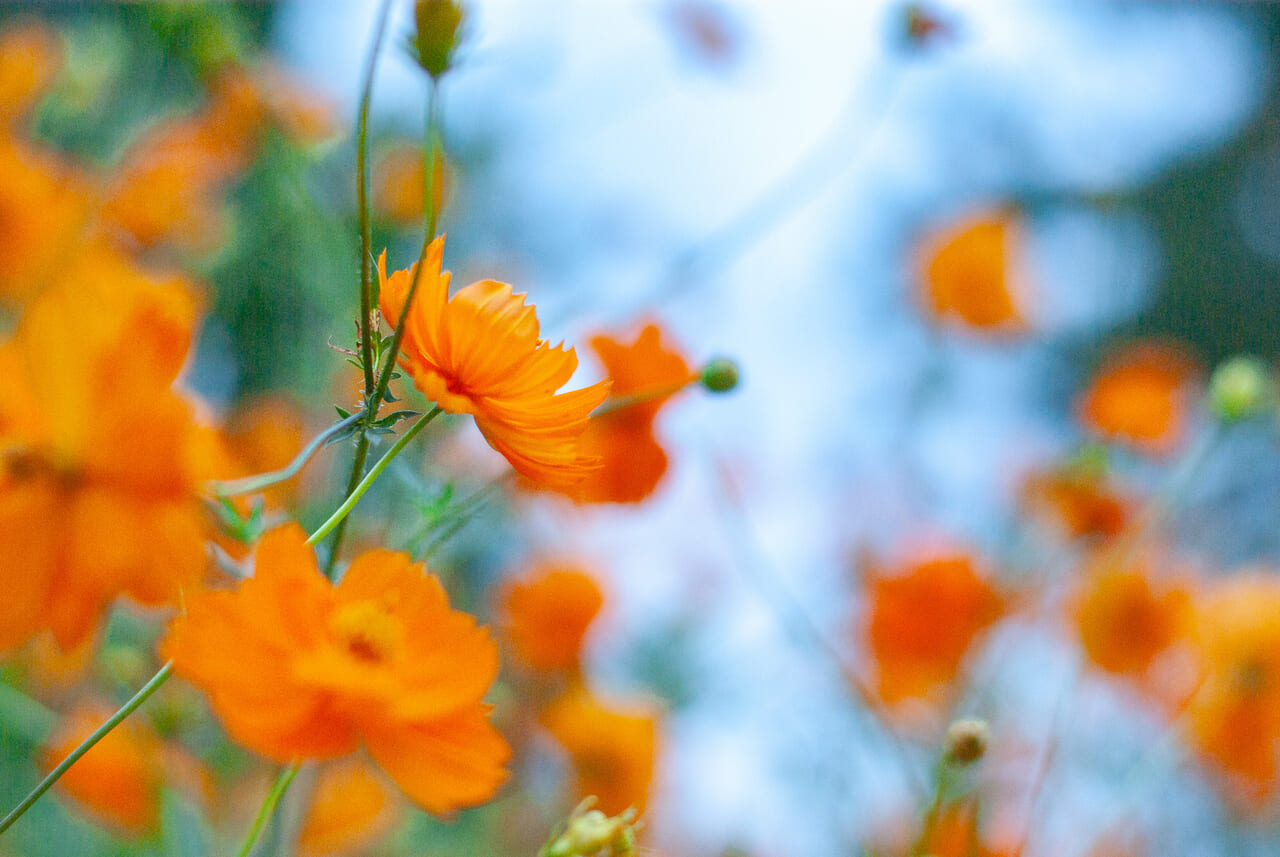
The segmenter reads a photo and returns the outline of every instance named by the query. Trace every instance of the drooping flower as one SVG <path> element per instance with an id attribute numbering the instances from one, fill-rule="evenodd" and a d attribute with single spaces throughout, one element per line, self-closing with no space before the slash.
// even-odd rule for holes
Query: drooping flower
<path id="1" fill-rule="evenodd" d="M 159 819 L 163 753 L 161 741 L 141 720 L 130 718 L 111 731 L 73 765 L 57 783 L 57 789 L 107 827 L 130 838 L 137 838 L 154 829 Z M 63 718 L 42 751 L 41 765 L 47 772 L 59 763 L 113 713 L 112 707 L 102 704 L 87 704 L 79 707 Z"/>
<path id="2" fill-rule="evenodd" d="M 580 686 L 561 696 L 542 713 L 541 723 L 568 752 L 575 776 L 574 799 L 596 796 L 600 811 L 614 816 L 631 807 L 643 812 L 653 775 L 656 746 L 657 717 L 652 710 L 645 708 L 618 710 L 606 707 Z"/>
<path id="3" fill-rule="evenodd" d="M 183 281 L 145 274 L 107 248 L 88 248 L 30 303 L 13 337 L 0 345 L 0 545 L 0 581 L 7 596 L 0 600 L 0 650 L 13 648 L 40 630 L 50 629 L 61 647 L 75 647 L 91 635 L 108 605 L 120 594 L 150 606 L 175 604 L 181 587 L 197 582 L 205 572 L 207 517 L 199 494 L 204 480 L 218 476 L 211 432 L 196 420 L 192 403 L 173 387 L 188 350 L 196 309 Z"/>
<path id="4" fill-rule="evenodd" d="M 869 584 L 870 613 L 865 636 L 876 667 L 876 686 L 880 697 L 891 704 L 909 698 L 931 700 L 952 681 L 976 637 L 1003 614 L 1004 598 L 980 572 L 977 562 L 967 553 L 954 552 L 929 556 L 909 563 L 891 573 L 877 573 Z"/>
<path id="5" fill-rule="evenodd" d="M 298 839 L 298 852 L 305 857 L 321 857 L 348 852 L 375 842 L 391 830 L 399 815 L 398 797 L 380 775 L 367 764 L 358 760 L 345 760 L 325 767 L 320 774 Z"/>
<path id="6" fill-rule="evenodd" d="M 1026 322 L 1018 294 L 1021 288 L 1012 256 L 1017 248 L 1019 221 L 1009 212 L 979 212 L 947 226 L 927 237 L 922 244 L 921 296 L 925 309 L 936 319 L 995 333 L 1012 333 L 1025 328 Z"/>
<path id="7" fill-rule="evenodd" d="M 553 488 L 575 484 L 599 467 L 599 460 L 580 449 L 590 412 L 602 403 L 610 388 L 606 380 L 572 392 L 556 393 L 570 378 L 578 365 L 575 351 L 540 340 L 536 312 L 508 285 L 488 280 L 471 283 L 449 298 L 450 273 L 441 271 L 443 236 L 431 242 L 418 291 L 408 319 L 399 363 L 422 393 L 449 413 L 471 414 L 488 443 L 505 457 L 520 475 Z M 386 276 L 384 252 L 378 262 L 381 313 L 392 324 L 397 322 L 409 291 L 415 266 Z"/>
<path id="8" fill-rule="evenodd" d="M 450 608 L 441 583 L 404 554 L 375 549 L 356 558 L 336 587 L 324 578 L 299 526 L 289 525 L 267 532 L 256 549 L 254 575 L 233 591 L 207 591 L 188 596 L 186 613 L 175 620 L 162 647 L 178 673 L 208 693 L 212 707 L 234 740 L 277 761 L 342 756 L 364 745 L 386 773 L 421 807 L 442 814 L 489 799 L 505 779 L 509 747 L 490 723 L 483 698 L 498 672 L 497 646 L 473 617 Z"/>
<path id="9" fill-rule="evenodd" d="M 505 587 L 500 597 L 503 635 L 516 658 L 528 668 L 539 671 L 563 671 L 576 669 L 579 665 L 584 636 L 603 604 L 603 596 L 594 578 L 579 569 L 554 566 L 539 569 L 528 578 L 515 581 Z"/>
<path id="10" fill-rule="evenodd" d="M 1158 455 L 1168 454 L 1178 447 L 1186 433 L 1191 400 L 1190 389 L 1198 373 L 1196 363 L 1183 349 L 1167 343 L 1139 342 L 1113 355 L 1094 378 L 1077 403 L 1077 412 L 1082 423 L 1090 431 L 1104 439 L 1125 443 L 1141 451 Z"/>

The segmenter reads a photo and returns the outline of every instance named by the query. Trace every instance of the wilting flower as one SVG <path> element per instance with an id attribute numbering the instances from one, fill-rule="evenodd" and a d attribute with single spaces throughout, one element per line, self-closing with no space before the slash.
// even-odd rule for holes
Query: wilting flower
<path id="1" fill-rule="evenodd" d="M 966 553 L 946 553 L 911 562 L 891 574 L 877 573 L 869 584 L 870 615 L 866 631 L 868 645 L 876 666 L 877 689 L 883 700 L 893 703 L 908 698 L 930 699 L 954 678 L 966 654 L 979 634 L 1002 615 L 1005 600 L 978 570 L 976 561 Z"/>
<path id="2" fill-rule="evenodd" d="M 188 596 L 186 613 L 175 620 L 163 645 L 177 672 L 208 693 L 211 704 L 233 739 L 276 761 L 341 756 L 364 745 L 387 774 L 417 803 L 430 812 L 443 813 L 489 799 L 505 779 L 509 747 L 488 720 L 489 708 L 482 700 L 499 670 L 496 646 L 471 615 L 450 609 L 442 585 L 405 554 L 375 549 L 356 558 L 336 587 L 324 578 L 299 526 L 290 525 L 267 532 L 256 549 L 254 575 L 233 591 L 207 591 Z"/>
<path id="3" fill-rule="evenodd" d="M 1086 428 L 1105 439 L 1121 441 L 1147 453 L 1166 454 L 1177 448 L 1186 433 L 1190 403 L 1190 388 L 1198 373 L 1196 363 L 1183 349 L 1165 343 L 1143 342 L 1131 346 L 1112 356 L 1095 377 L 1076 405 L 1079 417 Z"/>
<path id="4" fill-rule="evenodd" d="M 471 283 L 449 299 L 449 272 L 441 272 L 443 237 L 436 238 L 430 245 L 415 301 L 407 319 L 400 364 L 423 393 L 447 412 L 471 414 L 490 445 L 504 456 L 521 475 L 554 488 L 578 483 L 600 465 L 598 459 L 583 452 L 580 443 L 590 412 L 601 404 L 610 389 L 607 380 L 569 393 L 556 393 L 570 378 L 578 365 L 575 351 L 540 340 L 536 313 L 509 285 L 488 280 Z M 384 252 L 378 263 L 381 312 L 390 323 L 398 322 L 416 266 L 386 276 Z"/>
<path id="5" fill-rule="evenodd" d="M 630 807 L 643 811 L 653 774 L 657 721 L 655 714 L 647 709 L 615 710 L 605 707 L 584 689 L 578 688 L 560 697 L 543 712 L 541 719 L 543 725 L 568 752 L 575 776 L 575 797 L 596 796 L 602 813 L 615 815 Z"/>
<path id="6" fill-rule="evenodd" d="M 1019 222 L 1008 212 L 982 212 L 950 225 L 927 237 L 923 244 L 921 269 L 922 299 L 925 307 L 935 318 L 993 332 L 1013 332 L 1025 328 L 1025 319 L 1017 295 L 1019 289 L 1012 257 L 1019 240 Z"/>
<path id="7" fill-rule="evenodd" d="M 603 596 L 594 578 L 577 568 L 548 567 L 539 570 L 528 578 L 512 582 L 505 587 L 500 598 L 500 610 L 503 635 L 516 658 L 530 669 L 542 671 L 575 670 L 579 664 L 584 636 L 603 604 Z"/>
<path id="8" fill-rule="evenodd" d="M 298 840 L 298 852 L 305 857 L 318 857 L 346 852 L 374 842 L 390 831 L 398 817 L 398 797 L 378 773 L 361 761 L 349 760 L 326 766 L 320 773 Z"/>
<path id="9" fill-rule="evenodd" d="M 181 587 L 198 582 L 206 568 L 206 513 L 199 495 L 202 482 L 219 474 L 212 434 L 195 420 L 192 404 L 172 387 L 187 353 L 196 311 L 183 282 L 144 274 L 107 249 L 96 248 L 85 252 L 30 304 L 12 339 L 0 345 L 0 545 L 0 581 L 6 594 L 0 601 L 0 650 L 12 648 L 41 629 L 50 629 L 61 647 L 74 647 L 92 634 L 108 604 L 122 594 L 146 606 L 175 604 Z"/>
<path id="10" fill-rule="evenodd" d="M 159 819 L 163 753 L 160 739 L 138 719 L 129 719 L 111 731 L 72 766 L 57 783 L 57 788 L 103 824 L 130 837 L 138 837 L 155 828 Z M 43 751 L 40 762 L 46 771 L 57 765 L 112 714 L 111 706 L 90 704 L 79 707 L 62 719 Z"/>

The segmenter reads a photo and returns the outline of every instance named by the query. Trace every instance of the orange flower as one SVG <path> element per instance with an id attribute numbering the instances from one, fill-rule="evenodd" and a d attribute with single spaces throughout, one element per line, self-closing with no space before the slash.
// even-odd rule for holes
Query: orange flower
<path id="1" fill-rule="evenodd" d="M 1143 342 L 1127 348 L 1112 357 L 1094 379 L 1077 404 L 1078 417 L 1087 429 L 1104 438 L 1127 443 L 1142 451 L 1157 455 L 1170 453 L 1181 443 L 1187 427 L 1190 385 L 1197 373 L 1196 364 L 1183 349 L 1165 343 Z"/>
<path id="2" fill-rule="evenodd" d="M 206 513 L 199 495 L 203 481 L 216 475 L 210 433 L 195 422 L 192 407 L 172 386 L 186 356 L 195 310 L 184 283 L 145 276 L 106 248 L 88 250 L 31 303 L 12 339 L 0 345 L 0 545 L 0 581 L 7 596 L 0 600 L 0 650 L 12 648 L 41 629 L 50 629 L 61 647 L 72 648 L 91 635 L 108 604 L 121 593 L 144 605 L 174 604 L 181 587 L 198 581 L 206 569 Z"/>
<path id="3" fill-rule="evenodd" d="M 1136 679 L 1145 679 L 1158 658 L 1167 653 L 1192 630 L 1192 595 L 1188 588 L 1175 581 L 1153 579 L 1142 560 L 1119 566 L 1108 559 L 1105 549 L 1101 560 L 1090 570 L 1076 608 L 1076 618 L 1085 655 L 1097 666 L 1112 673 Z"/>
<path id="4" fill-rule="evenodd" d="M 980 212 L 942 229 L 923 241 L 921 282 L 924 306 L 936 319 L 962 323 L 974 328 L 995 332 L 1013 332 L 1025 328 L 1025 320 L 1015 295 L 1017 291 L 1010 258 L 1019 240 L 1019 222 L 1010 212 Z"/>
<path id="5" fill-rule="evenodd" d="M 311 803 L 299 836 L 298 849 L 302 857 L 319 857 L 347 852 L 375 842 L 391 830 L 398 818 L 397 797 L 378 774 L 362 762 L 352 760 L 325 767 L 319 776 Z"/>
<path id="6" fill-rule="evenodd" d="M 0 35 L 0 127 L 6 126 L 27 113 L 47 87 L 62 65 L 62 50 L 57 34 L 40 22 L 30 21 L 7 27 Z"/>
<path id="7" fill-rule="evenodd" d="M 384 153 L 375 166 L 373 174 L 372 205 L 375 212 L 397 224 L 408 225 L 418 222 L 425 214 L 424 198 L 425 194 L 424 156 L 421 147 L 407 143 L 398 145 Z M 452 176 L 442 150 L 437 147 L 434 160 L 432 183 L 433 203 L 438 211 L 442 207 L 452 184 Z"/>
<path id="8" fill-rule="evenodd" d="M 584 689 L 577 689 L 560 697 L 543 712 L 541 719 L 543 725 L 568 752 L 575 774 L 575 799 L 595 795 L 598 799 L 598 809 L 608 815 L 616 815 L 631 806 L 643 812 L 653 774 L 656 739 L 656 716 L 649 710 L 616 711 L 605 707 Z"/>
<path id="9" fill-rule="evenodd" d="M 540 340 L 535 308 L 524 305 L 524 295 L 514 295 L 509 285 L 487 280 L 468 285 L 449 298 L 449 272 L 441 272 L 443 236 L 431 242 L 416 298 L 409 317 L 399 364 L 412 376 L 418 389 L 447 412 L 472 414 L 487 442 L 505 457 L 520 475 L 552 487 L 565 487 L 583 479 L 599 466 L 599 460 L 583 453 L 579 445 L 591 411 L 603 402 L 610 388 L 607 380 L 573 392 L 555 394 L 573 375 L 578 363 L 575 351 Z M 393 324 L 399 319 L 416 266 L 386 276 L 384 251 L 378 262 L 381 312 Z"/>
<path id="10" fill-rule="evenodd" d="M 503 634 L 517 658 L 530 669 L 541 671 L 575 670 L 579 664 L 584 635 L 604 603 L 602 593 L 592 577 L 577 568 L 548 567 L 537 570 L 530 578 L 508 584 L 500 596 Z"/>
<path id="11" fill-rule="evenodd" d="M 162 745 L 158 738 L 136 718 L 130 718 L 110 732 L 72 766 L 57 783 L 57 789 L 76 802 L 104 825 L 135 839 L 155 828 L 159 819 L 162 753 Z M 91 704 L 76 709 L 62 720 L 42 752 L 41 765 L 46 772 L 58 764 L 114 712 L 107 705 Z"/>
<path id="12" fill-rule="evenodd" d="M 974 559 L 965 553 L 949 553 L 911 562 L 892 575 L 877 574 L 870 583 L 870 615 L 866 633 L 868 643 L 877 667 L 877 686 L 880 696 L 890 704 L 908 698 L 929 699 L 952 680 L 974 640 L 1003 613 L 1003 597 L 978 573 Z"/>
<path id="13" fill-rule="evenodd" d="M 23 146 L 0 135 L 0 231 L 0 299 L 10 300 L 27 296 L 47 284 L 67 258 L 86 220 L 88 199 L 83 180 L 70 165 L 48 153 Z"/>
<path id="14" fill-rule="evenodd" d="M 329 758 L 352 752 L 362 744 L 393 780 L 421 807 L 439 814 L 489 799 L 505 779 L 509 747 L 488 721 L 488 706 L 481 701 L 499 670 L 496 646 L 472 616 L 450 609 L 441 583 L 405 554 L 376 549 L 357 557 L 336 587 L 324 578 L 300 527 L 289 525 L 269 532 L 256 548 L 255 574 L 235 591 L 200 592 L 187 598 L 187 612 L 175 620 L 162 647 L 179 673 L 204 690 L 232 738 L 281 763 L 298 758 Z"/>
<path id="15" fill-rule="evenodd" d="M 285 396 L 274 395 L 260 397 L 241 403 L 229 420 L 225 433 L 231 452 L 245 471 L 245 475 L 270 472 L 287 466 L 304 446 L 307 428 L 303 417 L 296 406 Z M 267 489 L 263 492 L 267 505 L 273 508 L 287 507 L 299 492 L 300 479 L 293 479 Z"/>
<path id="16" fill-rule="evenodd" d="M 1227 775 L 1227 786 L 1233 797 L 1253 804 L 1275 794 L 1280 748 L 1280 622 L 1280 582 L 1274 575 L 1233 578 L 1209 596 L 1200 613 L 1196 638 L 1205 669 L 1204 679 L 1186 711 L 1191 741 Z"/>
<path id="17" fill-rule="evenodd" d="M 1033 474 L 1023 483 L 1022 496 L 1024 504 L 1033 512 L 1044 512 L 1056 523 L 1063 535 L 1069 538 L 1111 538 L 1122 532 L 1133 516 L 1133 503 L 1108 485 L 1102 473 L 1096 469 L 1069 466 L 1055 470 Z"/>

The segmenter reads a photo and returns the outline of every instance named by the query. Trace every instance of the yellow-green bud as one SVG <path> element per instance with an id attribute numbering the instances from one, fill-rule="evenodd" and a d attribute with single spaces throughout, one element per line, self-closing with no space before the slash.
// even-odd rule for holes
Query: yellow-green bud
<path id="1" fill-rule="evenodd" d="M 456 0 L 416 0 L 415 9 L 416 33 L 412 41 L 418 64 L 434 78 L 438 79 L 451 67 L 453 54 L 458 42 L 460 28 L 463 18 L 462 8 Z"/>
<path id="2" fill-rule="evenodd" d="M 604 852 L 612 857 L 630 857 L 636 853 L 636 810 L 630 809 L 615 817 L 606 816 L 601 810 L 589 809 L 595 802 L 595 797 L 589 797 L 579 804 L 570 816 L 566 828 L 539 852 L 539 857 L 593 857 Z"/>
<path id="3" fill-rule="evenodd" d="M 736 387 L 739 381 L 739 375 L 738 368 L 735 362 L 727 358 L 716 358 L 709 361 L 703 368 L 700 381 L 708 391 L 719 393 L 731 391 Z"/>
<path id="4" fill-rule="evenodd" d="M 1218 366 L 1211 377 L 1209 388 L 1209 400 L 1213 410 L 1220 420 L 1227 423 L 1234 423 L 1256 415 L 1275 402 L 1274 382 L 1265 364 L 1257 358 L 1239 355 Z"/>
<path id="5" fill-rule="evenodd" d="M 989 726 L 983 719 L 967 718 L 953 722 L 948 729 L 945 737 L 943 757 L 947 764 L 957 767 L 965 767 L 977 761 L 985 754 L 990 738 Z"/>

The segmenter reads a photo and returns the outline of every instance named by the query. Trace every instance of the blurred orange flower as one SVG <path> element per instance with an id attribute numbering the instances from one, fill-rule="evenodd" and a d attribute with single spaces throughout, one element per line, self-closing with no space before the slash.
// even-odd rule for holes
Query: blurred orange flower
<path id="1" fill-rule="evenodd" d="M 450 609 L 440 582 L 405 554 L 375 549 L 356 558 L 337 587 L 326 581 L 300 527 L 291 524 L 268 532 L 255 550 L 255 574 L 233 591 L 205 591 L 187 597 L 187 612 L 174 621 L 162 647 L 178 673 L 204 690 L 232 738 L 277 761 L 340 756 L 365 745 L 386 773 L 421 807 L 439 814 L 489 799 L 505 779 L 509 746 L 488 721 L 489 707 L 481 701 L 499 670 L 496 646 L 472 616 Z"/>
<path id="2" fill-rule="evenodd" d="M 28 147 L 0 135 L 0 231 L 0 300 L 11 300 L 32 294 L 54 277 L 70 255 L 87 220 L 88 198 L 85 179 L 69 164 L 49 153 Z"/>
<path id="3" fill-rule="evenodd" d="M 575 775 L 574 798 L 579 799 L 593 795 L 598 798 L 598 809 L 608 815 L 616 815 L 631 806 L 642 812 L 646 804 L 654 766 L 657 720 L 653 712 L 645 709 L 615 710 L 605 707 L 582 687 L 562 695 L 542 713 L 541 723 L 569 753 Z"/>
<path id="4" fill-rule="evenodd" d="M 172 387 L 188 350 L 196 309 L 183 281 L 146 275 L 103 247 L 78 256 L 29 306 L 11 340 L 0 344 L 0 540 L 0 578 L 7 596 L 0 603 L 0 650 L 12 648 L 41 629 L 50 629 L 61 647 L 75 647 L 92 634 L 108 604 L 121 593 L 144 605 L 174 604 L 181 587 L 199 581 L 206 567 L 206 513 L 200 497 L 202 482 L 217 475 L 212 433 L 196 422 L 191 404 Z"/>
<path id="5" fill-rule="evenodd" d="M 1097 470 L 1070 466 L 1033 474 L 1022 485 L 1022 499 L 1029 512 L 1043 514 L 1055 524 L 1064 536 L 1071 538 L 1111 538 L 1121 533 L 1133 517 L 1134 503 L 1109 485 L 1104 475 Z"/>
<path id="6" fill-rule="evenodd" d="M 579 482 L 599 467 L 599 459 L 583 452 L 580 442 L 591 411 L 603 402 L 610 388 L 607 380 L 572 392 L 555 394 L 571 377 L 577 366 L 576 353 L 540 339 L 536 312 L 508 285 L 488 280 L 471 283 L 449 299 L 449 272 L 441 272 L 443 237 L 437 237 L 430 245 L 416 298 L 409 315 L 399 364 L 412 376 L 418 389 L 447 412 L 472 414 L 489 444 L 504 456 L 522 476 L 556 489 Z M 384 251 L 378 262 L 381 313 L 392 324 L 398 321 L 416 266 L 386 276 Z"/>
<path id="7" fill-rule="evenodd" d="M 552 566 L 536 570 L 530 577 L 509 583 L 500 594 L 500 610 L 503 635 L 516 658 L 528 668 L 540 671 L 573 671 L 579 666 L 584 635 L 603 605 L 603 596 L 593 577 L 578 569 Z"/>
<path id="8" fill-rule="evenodd" d="M 281 395 L 269 395 L 254 398 L 240 403 L 229 419 L 224 433 L 231 453 L 243 468 L 246 475 L 270 472 L 287 466 L 306 444 L 307 425 L 298 407 L 288 397 Z M 290 505 L 299 492 L 300 479 L 293 479 L 265 489 L 263 493 L 267 505 L 272 508 L 282 508 Z"/>
<path id="9" fill-rule="evenodd" d="M 374 167 L 371 205 L 375 212 L 399 225 L 412 225 L 425 216 L 425 180 L 424 155 L 420 145 L 405 143 L 391 148 L 382 155 Z M 438 146 L 434 153 L 432 188 L 436 210 L 441 209 L 454 181 L 443 152 Z"/>
<path id="10" fill-rule="evenodd" d="M 298 839 L 298 852 L 303 857 L 320 857 L 348 852 L 373 843 L 389 832 L 398 820 L 398 798 L 379 774 L 362 761 L 347 760 L 325 767 L 320 774 Z"/>
<path id="11" fill-rule="evenodd" d="M 104 825 L 135 839 L 155 828 L 159 820 L 160 794 L 162 779 L 162 743 L 139 719 L 130 718 L 111 731 L 66 771 L 56 787 Z M 63 718 L 42 752 L 41 767 L 47 772 L 57 765 L 113 714 L 113 708 L 102 704 L 88 704 L 77 708 Z"/>
<path id="12" fill-rule="evenodd" d="M 1250 804 L 1259 803 L 1275 793 L 1280 749 L 1280 621 L 1280 580 L 1272 575 L 1247 575 L 1228 580 L 1208 595 L 1198 617 L 1196 638 L 1205 670 L 1203 681 L 1185 711 L 1192 743 L 1225 773 L 1230 796 Z"/>
<path id="13" fill-rule="evenodd" d="M 1009 211 L 974 213 L 929 235 L 922 243 L 921 283 L 923 306 L 934 318 L 992 332 L 1015 332 L 1025 328 L 1026 324 L 1017 296 L 1018 288 L 1011 257 L 1020 239 L 1020 221 Z"/>
<path id="14" fill-rule="evenodd" d="M 1170 453 L 1180 444 L 1186 432 L 1190 402 L 1189 389 L 1198 372 L 1196 363 L 1185 350 L 1170 344 L 1154 342 L 1139 342 L 1112 356 L 1098 373 L 1077 403 L 1077 412 L 1084 427 L 1104 439 L 1124 442 L 1142 451 L 1158 455 Z"/>
<path id="15" fill-rule="evenodd" d="M 941 812 L 933 828 L 911 853 L 927 855 L 931 857 L 1014 857 L 1019 854 L 1016 847 L 993 846 L 980 830 L 980 817 L 975 805 L 971 800 L 949 806 Z"/>
<path id="16" fill-rule="evenodd" d="M 0 34 L 0 127 L 4 127 L 25 116 L 62 66 L 63 51 L 57 34 L 41 22 L 31 20 L 7 26 Z"/>
<path id="17" fill-rule="evenodd" d="M 866 628 L 867 642 L 876 665 L 877 691 L 883 700 L 892 703 L 909 698 L 930 699 L 953 679 L 976 637 L 1003 614 L 1005 600 L 978 570 L 976 561 L 966 553 L 946 553 L 911 562 L 890 574 L 876 573 L 869 583 L 870 616 Z"/>

